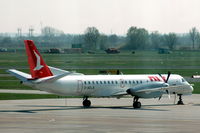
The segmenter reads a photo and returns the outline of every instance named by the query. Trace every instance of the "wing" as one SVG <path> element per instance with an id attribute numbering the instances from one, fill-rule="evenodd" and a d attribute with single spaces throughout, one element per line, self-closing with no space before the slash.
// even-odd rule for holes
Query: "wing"
<path id="1" fill-rule="evenodd" d="M 174 86 L 162 87 L 147 89 L 143 89 L 135 91 L 137 93 L 149 93 L 159 91 L 164 91 L 168 90 L 169 91 L 173 89 L 179 89 L 180 88 L 192 86 L 193 85 L 178 85 Z"/>
<path id="2" fill-rule="evenodd" d="M 113 93 L 112 96 L 116 97 L 120 97 L 126 95 L 127 95 L 129 94 L 125 91 L 118 91 L 120 92 Z"/>
<path id="3" fill-rule="evenodd" d="M 129 94 L 133 96 L 137 96 L 141 98 L 154 98 L 159 97 L 166 93 L 170 94 L 170 92 L 174 92 L 175 89 L 179 90 L 182 89 L 187 88 L 191 86 L 190 84 L 182 85 L 169 86 L 169 84 L 168 83 L 158 82 L 153 82 L 151 83 L 141 84 L 128 89 L 127 92 Z"/>

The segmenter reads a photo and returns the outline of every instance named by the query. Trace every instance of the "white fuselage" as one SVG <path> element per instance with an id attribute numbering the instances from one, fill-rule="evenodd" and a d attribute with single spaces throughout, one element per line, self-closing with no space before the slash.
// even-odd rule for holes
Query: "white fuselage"
<path id="1" fill-rule="evenodd" d="M 162 78 L 157 75 L 69 75 L 53 82 L 49 83 L 34 84 L 34 87 L 40 90 L 46 91 L 52 93 L 65 96 L 87 96 L 104 97 L 108 97 L 113 96 L 116 94 L 122 93 L 127 91 L 127 89 L 131 88 L 137 85 L 152 82 L 164 82 Z M 167 83 L 171 86 L 182 85 L 189 85 L 188 81 L 183 80 L 185 79 L 179 75 L 172 74 L 169 79 Z M 169 92 L 171 93 L 182 94 L 191 94 L 193 90 L 193 87 L 189 86 L 190 87 L 184 87 L 177 89 L 173 89 Z M 167 77 L 167 75 L 163 75 L 163 79 Z"/>

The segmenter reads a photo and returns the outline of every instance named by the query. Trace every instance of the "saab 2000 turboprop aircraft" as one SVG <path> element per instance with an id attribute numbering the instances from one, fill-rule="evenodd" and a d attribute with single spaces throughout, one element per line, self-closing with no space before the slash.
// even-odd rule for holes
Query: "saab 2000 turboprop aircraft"
<path id="1" fill-rule="evenodd" d="M 86 75 L 79 73 L 71 72 L 48 66 L 45 63 L 37 49 L 32 40 L 25 40 L 24 43 L 25 43 L 26 51 L 28 58 L 28 62 L 30 67 L 30 71 L 31 75 L 14 69 L 9 69 L 8 72 L 20 79 L 23 84 L 36 88 L 40 90 L 45 91 L 59 95 L 66 96 L 83 96 L 83 107 L 90 107 L 91 103 L 87 98 L 92 96 L 97 97 L 115 97 L 119 98 L 125 95 L 130 95 L 134 97 L 133 104 L 133 108 L 140 108 L 142 103 L 138 102 L 139 98 L 161 98 L 162 95 L 167 93 L 168 95 L 175 94 L 179 95 L 179 99 L 178 104 L 183 104 L 181 96 L 187 94 L 192 94 L 193 88 L 184 78 L 179 75 L 169 73 L 164 75 L 159 74 L 141 75 Z"/>

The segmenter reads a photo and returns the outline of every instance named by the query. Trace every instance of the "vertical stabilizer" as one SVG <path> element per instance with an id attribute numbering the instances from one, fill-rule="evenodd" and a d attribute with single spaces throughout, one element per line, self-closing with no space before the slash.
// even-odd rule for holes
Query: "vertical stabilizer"
<path id="1" fill-rule="evenodd" d="M 44 78 L 44 77 L 53 76 L 52 72 L 50 70 L 42 58 L 42 57 L 38 51 L 32 40 L 24 40 L 26 51 L 28 57 L 28 61 L 30 69 L 30 72 L 33 79 Z"/>

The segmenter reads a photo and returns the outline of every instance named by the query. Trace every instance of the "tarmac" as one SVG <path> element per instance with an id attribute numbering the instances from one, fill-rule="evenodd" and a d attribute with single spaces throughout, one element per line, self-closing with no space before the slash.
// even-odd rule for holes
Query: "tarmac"
<path id="1" fill-rule="evenodd" d="M 92 104 L 91 108 L 82 108 L 82 99 L 77 98 L 61 99 L 48 99 L 26 100 L 0 100 L 0 133 L 65 133 L 80 133 L 120 133 L 124 132 L 133 133 L 190 133 L 188 132 L 196 133 L 200 133 L 200 95 L 195 94 L 190 96 L 183 96 L 183 100 L 186 105 L 174 105 L 174 96 L 171 96 L 171 99 L 168 99 L 168 96 L 164 96 L 161 100 L 155 99 L 140 99 L 142 105 L 142 109 L 133 109 L 131 105 L 132 105 L 132 98 L 123 98 L 119 99 L 111 98 L 90 98 Z"/>

